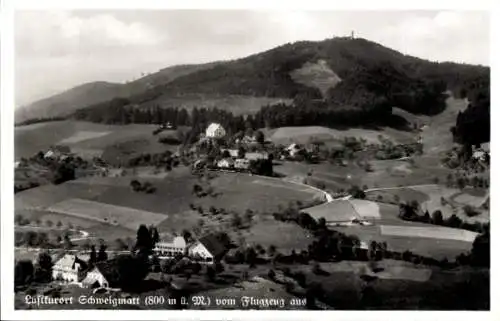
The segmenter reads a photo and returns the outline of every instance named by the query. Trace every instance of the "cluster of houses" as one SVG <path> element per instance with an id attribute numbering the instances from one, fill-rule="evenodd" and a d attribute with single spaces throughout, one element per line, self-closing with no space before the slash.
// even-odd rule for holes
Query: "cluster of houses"
<path id="1" fill-rule="evenodd" d="M 85 288 L 116 288 L 116 276 L 110 267 L 109 262 L 99 262 L 95 264 L 93 268 L 89 270 L 89 254 L 69 254 L 67 253 L 55 258 L 55 263 L 52 268 L 52 276 L 53 280 L 78 285 Z M 183 256 L 191 261 L 208 265 L 214 264 L 220 261 L 229 250 L 229 244 L 225 241 L 217 234 L 210 234 L 188 243 L 182 236 L 177 236 L 157 242 L 153 250 L 153 254 L 161 260 L 173 259 L 179 256 Z"/>

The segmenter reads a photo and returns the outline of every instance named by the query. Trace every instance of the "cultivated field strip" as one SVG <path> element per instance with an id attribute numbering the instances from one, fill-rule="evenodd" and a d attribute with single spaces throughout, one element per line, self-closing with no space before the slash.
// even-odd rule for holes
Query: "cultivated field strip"
<path id="1" fill-rule="evenodd" d="M 326 222 L 343 222 L 350 221 L 354 218 L 360 218 L 358 213 L 353 206 L 350 201 L 346 200 L 338 200 L 331 202 L 316 206 L 307 210 L 307 211 L 313 218 L 317 219 L 321 218 L 325 218 Z"/>
<path id="2" fill-rule="evenodd" d="M 51 212 L 73 216 L 121 226 L 132 229 L 136 229 L 141 224 L 152 225 L 156 225 L 168 218 L 167 215 L 130 208 L 80 199 L 69 199 L 50 206 L 47 210 Z"/>
<path id="3" fill-rule="evenodd" d="M 364 200 L 357 199 L 353 199 L 348 201 L 351 203 L 355 210 L 361 218 L 368 219 L 380 219 L 381 217 L 379 205 L 375 202 Z"/>
<path id="4" fill-rule="evenodd" d="M 268 180 L 256 179 L 258 180 L 253 181 L 253 183 L 271 187 L 282 188 L 289 189 L 295 191 L 306 192 L 314 194 L 318 193 L 319 192 L 311 188 L 296 185 L 296 184 L 292 185 L 288 183 L 276 182 Z"/>
<path id="5" fill-rule="evenodd" d="M 451 228 L 430 226 L 428 227 L 404 226 L 380 225 L 380 230 L 382 235 L 387 236 L 417 237 L 422 238 L 429 238 L 438 239 L 453 240 L 467 242 L 473 242 L 478 233 L 465 230 Z"/>
<path id="6" fill-rule="evenodd" d="M 87 140 L 101 138 L 99 137 L 105 136 L 111 133 L 110 131 L 105 131 L 101 132 L 97 131 L 78 131 L 71 136 L 60 141 L 59 144 L 72 144 L 80 142 Z"/>

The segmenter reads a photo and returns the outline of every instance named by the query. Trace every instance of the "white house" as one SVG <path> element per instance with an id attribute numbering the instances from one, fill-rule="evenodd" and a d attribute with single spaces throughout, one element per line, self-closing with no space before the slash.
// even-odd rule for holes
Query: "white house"
<path id="1" fill-rule="evenodd" d="M 220 124 L 216 123 L 212 123 L 207 127 L 205 135 L 208 138 L 221 138 L 225 136 L 226 134 L 226 132 L 224 128 Z"/>
<path id="2" fill-rule="evenodd" d="M 196 261 L 205 264 L 213 264 L 219 261 L 229 250 L 227 246 L 221 242 L 215 234 L 211 234 L 205 236 L 201 238 L 188 248 L 188 252 L 189 256 Z"/>
<path id="3" fill-rule="evenodd" d="M 52 268 L 52 278 L 55 280 L 62 281 L 70 283 L 77 283 L 83 278 L 83 274 L 87 268 L 88 255 L 84 255 L 86 259 L 82 259 L 83 256 L 79 258 L 79 257 L 75 255 L 66 254 L 62 257 L 56 261 Z"/>
<path id="4" fill-rule="evenodd" d="M 172 239 L 168 240 L 164 240 L 157 242 L 153 251 L 160 259 L 165 259 L 172 258 L 179 254 L 184 254 L 186 250 L 187 246 L 185 239 L 181 236 L 177 236 Z"/>
<path id="5" fill-rule="evenodd" d="M 297 153 L 300 152 L 301 149 L 300 146 L 294 143 L 293 143 L 290 145 L 285 149 L 289 154 L 292 157 L 296 156 Z"/>
<path id="6" fill-rule="evenodd" d="M 245 154 L 245 158 L 249 160 L 264 160 L 268 159 L 269 156 L 268 153 L 262 152 L 248 152 L 246 153 Z"/>
<path id="7" fill-rule="evenodd" d="M 217 167 L 222 168 L 230 168 L 234 166 L 234 161 L 230 158 L 226 158 L 217 162 Z"/>
<path id="8" fill-rule="evenodd" d="M 120 287 L 119 280 L 119 276 L 116 272 L 114 266 L 115 268 L 117 263 L 114 259 L 103 262 L 99 262 L 86 274 L 85 278 L 81 281 L 81 286 L 85 288 L 96 288 L 119 289 Z"/>
<path id="9" fill-rule="evenodd" d="M 91 271 L 87 273 L 86 277 L 84 278 L 82 282 L 82 286 L 88 288 L 94 288 L 101 287 L 108 288 L 109 286 L 109 282 L 103 274 L 99 269 L 98 267 L 94 267 Z"/>
<path id="10" fill-rule="evenodd" d="M 250 165 L 250 160 L 246 159 L 236 159 L 234 165 L 235 168 L 242 169 L 248 169 Z"/>
<path id="11" fill-rule="evenodd" d="M 63 156 L 68 156 L 71 154 L 71 150 L 68 146 L 60 145 L 55 145 L 57 146 L 52 146 L 44 155 L 45 160 L 46 159 L 58 159 L 62 157 Z"/>

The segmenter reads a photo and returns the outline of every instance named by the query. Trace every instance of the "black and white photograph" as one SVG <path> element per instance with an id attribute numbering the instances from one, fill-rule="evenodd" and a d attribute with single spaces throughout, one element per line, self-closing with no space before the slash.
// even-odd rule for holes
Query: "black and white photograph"
<path id="1" fill-rule="evenodd" d="M 490 115 L 491 13 L 487 10 L 339 10 L 289 9 L 285 7 L 264 9 L 21 9 L 13 11 L 12 106 L 2 105 L 2 121 L 8 120 L 13 154 L 1 161 L 10 173 L 9 191 L 2 189 L 2 226 L 8 221 L 13 257 L 1 267 L 13 273 L 9 282 L 2 281 L 15 311 L 73 310 L 65 318 L 82 317 L 90 310 L 161 310 L 166 318 L 173 310 L 370 311 L 487 311 L 492 310 L 490 266 Z M 2 154 L 11 151 L 2 145 Z"/>

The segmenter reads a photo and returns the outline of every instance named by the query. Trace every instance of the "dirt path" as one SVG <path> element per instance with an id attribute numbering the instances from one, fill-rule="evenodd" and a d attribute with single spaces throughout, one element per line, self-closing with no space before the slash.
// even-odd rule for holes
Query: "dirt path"
<path id="1" fill-rule="evenodd" d="M 78 237 L 70 238 L 70 241 L 73 242 L 89 239 L 89 234 L 87 231 L 74 229 L 68 229 L 67 230 L 71 231 L 79 233 L 82 236 Z M 16 225 L 13 227 L 21 229 L 34 229 L 53 230 L 57 230 L 57 229 L 40 226 L 31 226 L 33 225 L 22 226 Z M 60 230 L 65 230 L 67 229 L 59 229 Z"/>

